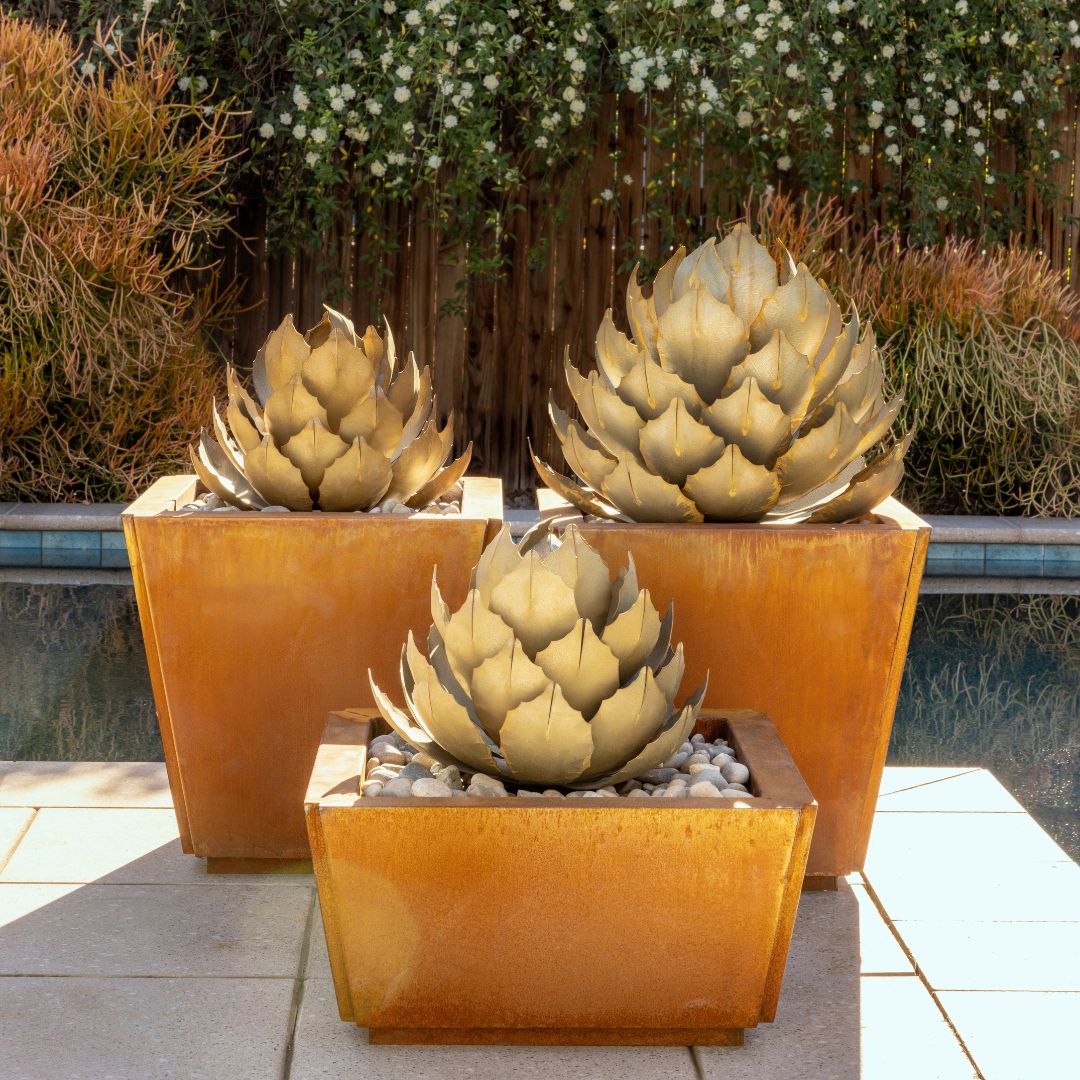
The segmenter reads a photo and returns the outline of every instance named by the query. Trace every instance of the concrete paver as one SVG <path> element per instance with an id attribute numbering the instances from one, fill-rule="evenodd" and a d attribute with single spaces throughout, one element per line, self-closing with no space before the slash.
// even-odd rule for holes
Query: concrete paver
<path id="1" fill-rule="evenodd" d="M 283 1074 L 293 980 L 287 979 L 53 978 L 0 978 L 0 1014 L 3 1018 L 3 1051 L 0 1075 L 13 1080 L 260 1080 L 277 1080 Z"/>
<path id="2" fill-rule="evenodd" d="M 51 807 L 172 807 L 172 802 L 164 763 L 20 762 L 0 771 L 0 806 Z"/>
<path id="3" fill-rule="evenodd" d="M 1077 1073 L 1077 1033 L 1080 1028 L 1080 993 L 947 992 L 937 995 L 985 1080 L 1075 1080 Z"/>

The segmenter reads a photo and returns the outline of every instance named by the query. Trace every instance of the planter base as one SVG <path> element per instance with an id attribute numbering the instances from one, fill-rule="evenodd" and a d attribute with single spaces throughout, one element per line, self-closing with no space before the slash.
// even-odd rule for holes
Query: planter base
<path id="1" fill-rule="evenodd" d="M 803 881 L 802 891 L 807 892 L 826 891 L 835 892 L 838 888 L 838 877 L 830 875 L 822 875 L 808 876 Z"/>
<path id="2" fill-rule="evenodd" d="M 368 1041 L 372 1044 L 415 1045 L 547 1045 L 674 1046 L 700 1045 L 721 1046 L 738 1046 L 744 1043 L 744 1028 L 700 1029 L 648 1029 L 542 1028 L 536 1029 L 388 1028 L 368 1030 Z"/>
<path id="3" fill-rule="evenodd" d="M 311 874 L 313 870 L 311 859 L 286 859 L 231 857 L 207 857 L 206 868 L 208 874 L 274 874 L 278 875 L 301 874 Z"/>

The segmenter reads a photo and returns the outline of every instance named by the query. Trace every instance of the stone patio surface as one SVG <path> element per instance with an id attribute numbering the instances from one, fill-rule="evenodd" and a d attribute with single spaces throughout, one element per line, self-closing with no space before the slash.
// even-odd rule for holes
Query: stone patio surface
<path id="1" fill-rule="evenodd" d="M 181 854 L 163 765 L 0 763 L 0 1080 L 367 1080 L 371 1078 L 505 1078 L 777 1080 L 1077 1080 L 1080 1056 L 1080 871 L 987 771 L 966 768 L 886 769 L 865 875 L 855 875 L 836 892 L 802 896 L 777 1022 L 749 1032 L 740 1048 L 369 1047 L 363 1031 L 338 1020 L 312 877 L 207 876 L 202 861 Z M 687 928 L 700 945 L 700 963 L 708 963 L 708 927 Z"/>

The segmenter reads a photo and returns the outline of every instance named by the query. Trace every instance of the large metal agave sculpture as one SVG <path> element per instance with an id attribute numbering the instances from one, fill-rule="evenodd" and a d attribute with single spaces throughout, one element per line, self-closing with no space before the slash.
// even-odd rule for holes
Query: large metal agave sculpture
<path id="1" fill-rule="evenodd" d="M 401 679 L 410 716 L 396 707 L 371 679 L 375 701 L 384 718 L 407 742 L 441 762 L 525 785 L 595 788 L 632 778 L 664 762 L 689 736 L 706 690 L 704 685 L 679 709 L 673 705 L 684 670 L 682 646 L 670 647 L 672 610 L 662 619 L 638 583 L 632 562 L 612 582 L 606 563 L 570 525 L 559 544 L 551 536 L 523 554 L 505 529 L 489 544 L 474 571 L 470 591 L 462 607 L 451 614 L 433 581 L 431 626 L 426 659 L 410 636 L 401 659 Z"/>
<path id="2" fill-rule="evenodd" d="M 650 298 L 644 298 L 635 273 L 627 290 L 627 305 L 632 339 L 616 330 L 609 309 L 596 337 L 597 371 L 584 378 L 566 358 L 566 375 L 585 426 L 578 425 L 552 403 L 551 415 L 566 461 L 585 486 L 557 473 L 534 455 L 535 467 L 549 486 L 586 513 L 645 522 L 784 521 L 840 522 L 864 515 L 890 494 L 900 482 L 909 435 L 868 464 L 865 456 L 890 429 L 903 399 L 882 400 L 883 371 L 871 328 L 861 334 L 856 311 L 845 325 L 839 305 L 803 264 L 796 265 L 785 250 L 786 271 L 781 279 L 773 258 L 742 224 L 718 243 L 712 238 L 687 255 L 682 247 L 657 273 Z"/>
<path id="3" fill-rule="evenodd" d="M 269 336 L 253 362 L 253 383 L 258 402 L 244 389 L 234 370 L 228 370 L 227 427 L 213 406 L 214 439 L 204 430 L 190 458 L 205 487 L 229 504 L 248 510 L 277 504 L 293 510 L 353 511 L 370 509 L 391 498 L 417 509 L 439 498 L 463 476 L 471 456 L 471 445 L 451 465 L 446 465 L 452 447 L 453 415 L 439 431 L 429 367 L 419 370 L 412 353 L 398 371 L 390 330 L 385 341 L 372 326 L 359 338 L 350 319 L 327 307 L 321 321 L 303 336 L 295 329 L 290 315 Z"/>

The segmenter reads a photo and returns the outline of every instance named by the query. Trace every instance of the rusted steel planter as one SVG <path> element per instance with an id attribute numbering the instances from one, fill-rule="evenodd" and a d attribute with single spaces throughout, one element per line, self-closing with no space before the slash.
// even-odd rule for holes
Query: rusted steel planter
<path id="1" fill-rule="evenodd" d="M 614 568 L 624 564 L 627 552 L 633 553 L 640 581 L 659 608 L 675 601 L 674 639 L 685 644 L 687 685 L 695 685 L 711 670 L 706 707 L 726 702 L 749 702 L 769 713 L 820 808 L 807 870 L 809 887 L 830 887 L 837 877 L 862 869 L 897 700 L 931 527 L 892 498 L 878 506 L 873 521 L 837 525 L 661 524 L 584 523 L 581 534 Z M 542 510 L 554 508 L 551 492 L 543 492 Z"/>
<path id="2" fill-rule="evenodd" d="M 462 603 L 472 567 L 502 518 L 501 484 L 496 480 L 466 478 L 462 515 L 409 516 L 320 513 L 169 513 L 194 498 L 196 479 L 177 475 L 157 482 L 122 515 L 169 776 L 184 851 L 209 858 L 211 870 L 271 869 L 260 860 L 305 860 L 310 858 L 302 804 L 326 711 L 372 701 L 367 675 L 369 665 L 387 685 L 395 680 L 401 645 L 410 630 L 424 634 L 430 622 L 430 581 L 436 564 L 443 593 Z"/>
<path id="3" fill-rule="evenodd" d="M 329 717 L 305 800 L 314 865 L 340 1016 L 369 1029 L 369 1041 L 387 1043 L 739 1044 L 745 1029 L 774 1018 L 816 810 L 812 797 L 767 716 L 743 711 L 705 718 L 698 725 L 709 738 L 724 724 L 733 747 L 752 772 L 754 799 L 358 798 L 373 714 L 359 710 Z M 707 931 L 709 956 L 731 960 L 703 964 L 693 932 Z"/>

